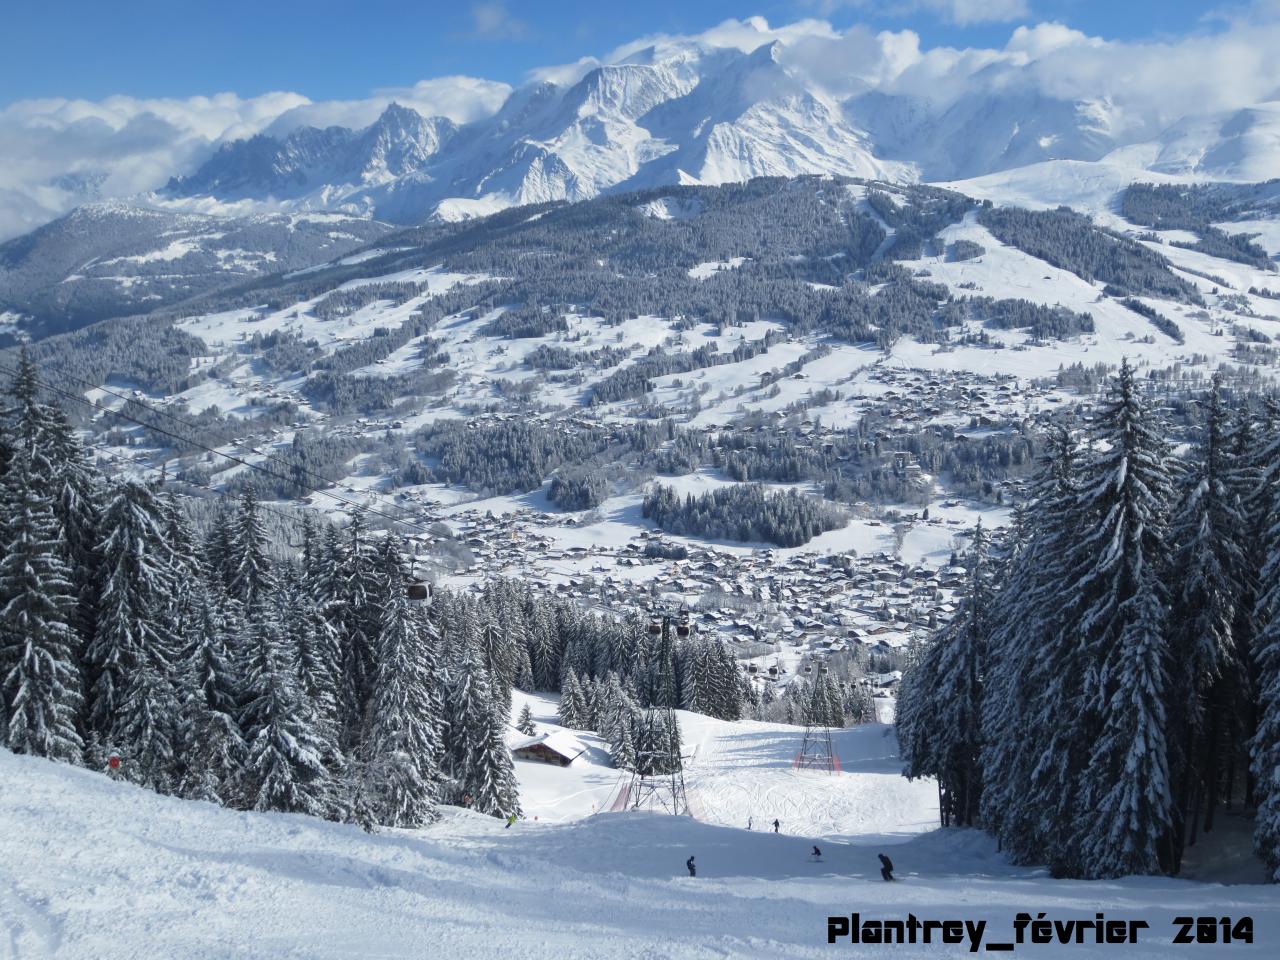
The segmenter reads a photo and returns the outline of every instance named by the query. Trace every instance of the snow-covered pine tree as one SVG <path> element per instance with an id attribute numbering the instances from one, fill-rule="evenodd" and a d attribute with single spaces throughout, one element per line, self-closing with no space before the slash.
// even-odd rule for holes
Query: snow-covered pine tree
<path id="1" fill-rule="evenodd" d="M 823 667 L 819 670 L 819 675 L 815 684 L 815 699 L 819 705 L 822 719 L 826 726 L 838 729 L 845 727 L 845 721 L 843 700 L 837 681 L 827 668 Z"/>
<path id="2" fill-rule="evenodd" d="M 536 726 L 533 720 L 529 704 L 526 702 L 522 707 L 516 724 L 517 728 L 523 735 L 531 737 L 536 735 Z"/>
<path id="3" fill-rule="evenodd" d="M 982 818 L 1017 862 L 1065 863 L 1070 857 L 1070 826 L 1076 813 L 1076 789 L 1087 755 L 1090 734 L 1074 705 L 1082 695 L 1083 670 L 1076 628 L 1080 599 L 1070 574 L 1079 526 L 1078 509 L 1080 474 L 1077 440 L 1061 425 L 1048 433 L 1042 469 L 1031 485 L 1028 508 L 1018 514 L 1022 525 L 1014 528 L 1003 588 L 996 596 L 991 618 L 989 667 L 984 680 Z"/>
<path id="4" fill-rule="evenodd" d="M 423 619 L 418 608 L 408 598 L 403 584 L 393 579 L 381 626 L 366 731 L 361 750 L 371 805 L 376 822 L 387 826 L 416 827 L 434 818 L 441 776 L 439 764 L 442 758 L 441 727 L 437 701 L 433 696 L 435 656 L 428 643 Z"/>
<path id="5" fill-rule="evenodd" d="M 219 498 L 214 509 L 213 516 L 204 539 L 203 552 L 203 563 L 209 574 L 221 591 L 228 591 L 235 571 L 232 562 L 233 521 L 231 511 L 225 498 Z"/>
<path id="6" fill-rule="evenodd" d="M 315 734 L 315 715 L 301 689 L 296 662 L 284 642 L 282 630 L 269 604 L 258 607 L 257 620 L 250 625 L 246 680 L 247 701 L 241 718 L 248 751 L 245 773 L 247 803 L 253 810 L 295 812 L 324 816 L 333 810 L 334 802 L 330 772 L 324 767 L 321 742 Z"/>
<path id="7" fill-rule="evenodd" d="M 172 679 L 173 665 L 161 655 L 157 647 L 143 648 L 132 668 L 125 694 L 109 732 L 109 741 L 121 754 L 121 769 L 128 780 L 161 793 L 172 792 L 179 773 L 176 750 L 182 722 L 180 701 Z"/>
<path id="8" fill-rule="evenodd" d="M 1085 466 L 1081 492 L 1082 518 L 1081 563 L 1073 579 L 1084 601 L 1080 627 L 1084 655 L 1085 696 L 1077 708 L 1095 725 L 1074 828 L 1079 855 L 1078 872 L 1092 878 L 1171 870 L 1173 811 L 1168 767 L 1169 735 L 1166 710 L 1168 647 L 1165 631 L 1166 592 L 1162 577 L 1167 561 L 1165 537 L 1172 494 L 1168 449 L 1161 428 L 1143 401 L 1132 367 L 1125 360 L 1096 421 L 1098 444 Z"/>
<path id="9" fill-rule="evenodd" d="M 955 618 L 935 637 L 922 660 L 899 693 L 897 722 L 901 754 L 908 764 L 904 772 L 910 777 L 932 776 L 939 781 L 942 825 L 973 826 L 977 822 L 982 794 L 982 772 L 980 762 L 983 693 L 982 680 L 990 630 L 991 588 L 988 555 L 989 539 L 979 522 L 965 557 L 966 577 Z M 819 689 L 814 694 L 816 700 L 823 691 Z"/>
<path id="10" fill-rule="evenodd" d="M 230 573 L 228 588 L 230 595 L 239 601 L 251 615 L 272 596 L 275 586 L 271 560 L 268 554 L 268 538 L 256 496 L 251 488 L 247 488 L 241 497 L 231 530 L 230 551 L 228 562 Z"/>
<path id="11" fill-rule="evenodd" d="M 1258 671 L 1258 726 L 1250 743 L 1251 769 L 1256 782 L 1257 809 L 1254 836 L 1254 850 L 1267 866 L 1272 882 L 1280 882 L 1280 615 L 1280 549 L 1274 549 L 1264 575 L 1265 589 L 1258 606 L 1270 617 L 1257 638 L 1254 654 Z M 1280 543 L 1280 520 L 1276 520 L 1268 537 L 1272 545 Z"/>
<path id="12" fill-rule="evenodd" d="M 321 607 L 307 592 L 306 581 L 289 585 L 284 602 L 290 614 L 285 626 L 290 646 L 296 651 L 302 694 L 306 699 L 315 718 L 314 734 L 321 745 L 322 759 L 333 777 L 338 777 L 346 761 L 342 747 L 341 674 L 341 654 L 337 627 L 325 616 Z"/>
<path id="13" fill-rule="evenodd" d="M 632 771 L 636 769 L 636 748 L 632 732 L 633 718 L 629 713 L 618 726 L 617 739 L 612 742 L 610 757 L 615 768 L 626 771 Z"/>
<path id="14" fill-rule="evenodd" d="M 135 709 L 162 710 L 177 705 L 171 691 L 164 691 L 179 649 L 170 618 L 175 606 L 175 589 L 170 551 L 163 538 L 163 513 L 151 489 L 137 481 L 125 480 L 114 486 L 103 514 L 99 572 L 100 582 L 94 638 L 86 654 L 91 671 L 89 724 L 108 740 L 125 726 L 138 733 L 149 728 L 173 731 L 177 724 L 177 717 L 122 717 L 123 705 L 130 697 L 132 683 L 146 681 L 147 689 L 132 699 Z M 115 743 L 115 747 L 127 750 L 127 744 Z M 144 664 L 152 672 L 144 678 Z"/>
<path id="15" fill-rule="evenodd" d="M 202 584 L 195 589 L 192 605 L 193 615 L 186 626 L 187 650 L 184 667 L 182 741 L 183 771 L 177 788 L 179 794 L 190 799 L 201 799 L 236 807 L 242 800 L 240 777 L 246 754 L 243 736 L 236 718 L 239 711 L 242 684 L 236 668 L 240 661 L 232 647 L 232 638 L 242 635 L 244 626 L 239 623 L 231 603 L 215 599 L 208 587 Z"/>
<path id="16" fill-rule="evenodd" d="M 1220 374 L 1215 376 L 1204 410 L 1205 422 L 1182 483 L 1182 496 L 1171 524 L 1171 537 L 1176 546 L 1171 578 L 1175 583 L 1171 624 L 1173 683 L 1170 690 L 1176 749 L 1171 754 L 1172 780 L 1180 814 L 1177 837 L 1194 842 L 1200 811 L 1205 809 L 1205 829 L 1211 829 L 1216 805 L 1233 798 L 1218 796 L 1219 787 L 1244 745 L 1247 734 L 1249 693 L 1248 656 L 1233 632 L 1239 619 L 1237 604 L 1253 592 L 1244 545 L 1248 538 L 1230 443 L 1230 414 L 1223 400 Z M 1182 850 L 1175 849 L 1175 869 Z"/>
<path id="17" fill-rule="evenodd" d="M 379 568 L 377 545 L 360 513 L 356 513 L 347 529 L 339 566 L 334 572 L 333 599 L 328 609 L 339 629 L 343 654 L 342 675 L 344 679 L 343 700 L 345 724 L 344 744 L 355 743 L 366 713 L 371 689 L 376 640 L 381 628 L 382 601 L 385 595 L 385 578 Z"/>
<path id="18" fill-rule="evenodd" d="M 535 686 L 537 690 L 552 691 L 559 689 L 561 670 L 559 645 L 555 621 L 546 605 L 534 602 L 530 593 L 526 603 L 526 614 L 528 650 Z"/>
<path id="19" fill-rule="evenodd" d="M 496 817 L 505 817 L 519 812 L 518 793 L 511 754 L 506 745 L 507 716 L 495 700 L 479 651 L 470 650 L 463 664 L 453 692 L 452 750 L 454 759 L 454 774 L 459 791 L 470 795 L 472 809 Z"/>
<path id="20" fill-rule="evenodd" d="M 67 546 L 66 551 L 77 601 L 73 624 L 79 637 L 77 656 L 81 655 L 91 641 L 96 620 L 96 597 L 99 578 L 97 546 L 101 539 L 101 478 L 91 464 L 84 446 L 60 409 L 52 408 L 48 416 L 47 454 L 54 471 L 55 513 L 62 527 Z"/>
<path id="21" fill-rule="evenodd" d="M 505 632 L 497 619 L 496 612 L 492 606 L 486 605 L 484 618 L 480 628 L 480 642 L 486 667 L 492 682 L 496 700 L 510 710 L 517 662 Z"/>
<path id="22" fill-rule="evenodd" d="M 738 664 L 724 642 L 713 640 L 709 657 L 712 707 L 710 715 L 724 720 L 735 721 L 741 718 L 743 709 L 743 689 Z"/>
<path id="23" fill-rule="evenodd" d="M 570 671 L 561 687 L 561 694 L 558 709 L 558 719 L 561 726 L 571 729 L 583 729 L 583 718 L 584 708 L 582 700 L 582 692 L 576 674 Z"/>
<path id="24" fill-rule="evenodd" d="M 57 474 L 51 458 L 51 444 L 53 429 L 54 410 L 40 401 L 40 385 L 38 369 L 24 346 L 20 354 L 18 369 L 9 391 L 16 401 L 16 408 L 10 414 L 12 424 L 15 448 L 25 449 L 30 459 L 28 469 L 32 474 L 44 477 L 51 484 Z"/>
<path id="25" fill-rule="evenodd" d="M 79 643 L 71 624 L 77 600 L 65 554 L 66 542 L 43 477 L 33 474 L 29 452 L 23 447 L 15 451 L 0 485 L 0 512 L 5 518 L 3 542 L 0 546 L 0 682 L 4 708 L 0 715 L 0 731 L 11 751 L 78 763 L 83 745 L 76 726 L 82 705 L 81 680 L 76 652 Z"/>
<path id="26" fill-rule="evenodd" d="M 1258 489 L 1249 504 L 1251 518 L 1263 526 L 1261 554 L 1262 564 L 1257 580 L 1257 598 L 1252 620 L 1257 628 L 1252 647 L 1253 662 L 1256 666 L 1256 728 L 1249 743 L 1250 769 L 1254 778 L 1257 807 L 1254 832 L 1254 850 L 1267 867 L 1271 881 L 1280 883 L 1280 435 L 1274 428 L 1280 421 L 1280 408 L 1270 402 L 1265 413 L 1270 429 L 1264 432 L 1271 437 L 1257 461 Z"/>
<path id="27" fill-rule="evenodd" d="M 588 675 L 583 675 L 580 684 L 582 708 L 581 715 L 581 725 L 584 730 L 598 731 L 600 727 L 601 692 L 599 683 L 593 678 Z"/>

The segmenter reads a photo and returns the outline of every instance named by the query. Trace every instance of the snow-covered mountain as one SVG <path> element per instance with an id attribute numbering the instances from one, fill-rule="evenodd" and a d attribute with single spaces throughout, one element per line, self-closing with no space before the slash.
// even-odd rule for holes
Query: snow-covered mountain
<path id="1" fill-rule="evenodd" d="M 514 204 L 586 199 L 606 191 L 679 183 L 725 183 L 765 175 L 824 173 L 892 179 L 915 179 L 911 165 L 876 159 L 870 137 L 847 117 L 843 105 L 809 85 L 783 65 L 777 41 L 745 54 L 735 50 L 688 48 L 677 54 L 645 50 L 623 63 L 596 67 L 570 85 L 543 81 L 516 91 L 493 117 L 460 129 L 445 118 L 428 118 L 395 103 L 364 130 L 301 128 L 281 138 L 263 135 L 226 144 L 192 176 L 172 179 L 163 192 L 171 198 L 285 201 L 302 208 L 343 210 L 408 223 L 440 211 L 449 219 Z"/>
<path id="2" fill-rule="evenodd" d="M 172 179 L 162 192 L 169 198 L 283 202 L 297 209 L 338 210 L 407 224 L 435 214 L 451 220 L 518 204 L 589 198 L 607 192 L 684 183 L 720 184 L 757 177 L 819 173 L 903 181 L 969 179 L 1053 160 L 1121 162 L 1128 180 L 1158 174 L 1205 179 L 1261 180 L 1280 172 L 1280 103 L 1267 103 L 1225 113 L 1190 113 L 1172 123 L 1119 105 L 1106 95 L 1076 99 L 1051 96 L 1032 84 L 1011 83 L 1002 66 L 994 65 L 954 98 L 869 88 L 836 94 L 795 63 L 784 42 L 774 39 L 748 51 L 688 41 L 656 45 L 631 53 L 620 62 L 597 65 L 569 83 L 543 79 L 516 90 L 493 116 L 462 126 L 394 103 L 366 129 L 304 127 L 280 136 L 264 134 L 224 144 L 197 172 Z"/>
<path id="3" fill-rule="evenodd" d="M 243 216 L 221 216 L 139 207 L 117 201 L 102 201 L 81 205 L 66 216 L 0 245 L 0 307 L 12 320 L 0 333 L 0 345 L 19 331 L 26 337 L 39 338 L 111 316 L 143 312 L 267 274 L 301 269 L 337 258 L 386 234 L 391 228 L 379 221 L 333 213 L 266 213 Z"/>

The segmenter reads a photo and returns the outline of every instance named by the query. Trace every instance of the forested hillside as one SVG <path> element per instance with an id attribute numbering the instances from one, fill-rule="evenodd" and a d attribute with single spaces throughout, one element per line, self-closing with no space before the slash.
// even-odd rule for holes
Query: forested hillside
<path id="1" fill-rule="evenodd" d="M 945 822 L 992 831 L 1018 862 L 1049 862 L 1056 875 L 1094 877 L 1178 871 L 1186 850 L 1211 831 L 1223 810 L 1257 802 L 1256 853 L 1280 876 L 1280 609 L 1280 529 L 1275 526 L 1280 457 L 1274 401 L 1230 392 L 1217 379 L 1202 401 L 1203 423 L 1189 451 L 1174 458 L 1162 417 L 1140 394 L 1132 368 L 1123 365 L 1096 420 L 1082 431 L 1066 423 L 1055 432 L 1025 507 L 996 549 L 987 536 L 976 536 L 966 558 L 966 578 L 955 619 L 934 634 L 905 678 L 897 715 L 907 775 L 939 778 Z"/>

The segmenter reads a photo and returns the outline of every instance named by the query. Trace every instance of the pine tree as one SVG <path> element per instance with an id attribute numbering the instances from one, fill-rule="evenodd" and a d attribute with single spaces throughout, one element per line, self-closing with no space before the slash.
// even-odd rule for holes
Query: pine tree
<path id="1" fill-rule="evenodd" d="M 1246 652 L 1234 634 L 1239 619 L 1238 603 L 1252 594 L 1248 561 L 1242 545 L 1248 539 L 1231 449 L 1229 414 L 1223 401 L 1220 376 L 1215 376 L 1205 411 L 1206 422 L 1183 483 L 1184 492 L 1170 529 L 1176 550 L 1173 566 L 1178 583 L 1171 620 L 1175 682 L 1170 691 L 1174 714 L 1182 723 L 1171 760 L 1179 810 L 1189 820 L 1192 840 L 1201 803 L 1207 807 L 1205 829 L 1212 826 L 1218 786 L 1245 737 L 1249 684 Z"/>
<path id="2" fill-rule="evenodd" d="M 582 693 L 576 675 L 570 670 L 562 686 L 558 710 L 558 719 L 561 726 L 571 729 L 584 729 L 584 708 L 582 700 Z"/>
<path id="3" fill-rule="evenodd" d="M 977 822 L 982 794 L 982 770 L 980 762 L 983 695 L 982 680 L 990 630 L 991 587 L 988 566 L 988 537 L 979 522 L 965 560 L 966 578 L 957 615 L 932 643 L 922 661 L 898 695 L 898 738 L 908 777 L 934 776 L 940 783 L 942 825 L 972 826 Z"/>
<path id="4" fill-rule="evenodd" d="M 256 497 L 250 487 L 242 496 L 231 533 L 228 561 L 230 576 L 228 587 L 230 595 L 239 600 L 246 610 L 253 611 L 270 597 L 275 587 L 271 561 L 267 552 L 268 539 Z"/>
<path id="5" fill-rule="evenodd" d="M 0 566 L 0 684 L 3 695 L 4 742 L 14 751 L 70 762 L 79 761 L 82 745 L 76 724 L 81 706 L 81 680 L 76 655 L 77 639 L 70 622 L 76 605 L 71 573 L 65 558 L 65 542 L 48 493 L 32 473 L 29 452 L 20 448 L 14 455 L 0 487 L 0 511 L 6 519 Z"/>
<path id="6" fill-rule="evenodd" d="M 1272 421 L 1271 440 L 1259 458 L 1257 476 L 1259 487 L 1250 504 L 1254 519 L 1264 524 L 1262 563 L 1257 582 L 1257 598 L 1253 617 L 1258 629 L 1252 645 L 1253 662 L 1256 666 L 1256 728 L 1249 743 L 1250 769 L 1254 778 L 1257 807 L 1254 832 L 1254 850 L 1266 865 L 1273 882 L 1280 882 L 1280 508 L 1280 435 L 1273 428 L 1280 419 L 1280 410 L 1269 404 L 1268 415 Z"/>
<path id="7" fill-rule="evenodd" d="M 544 604 L 534 604 L 530 595 L 526 608 L 528 651 L 536 690 L 550 691 L 558 689 L 561 670 L 555 623 Z"/>
<path id="8" fill-rule="evenodd" d="M 372 673 L 376 656 L 376 640 L 381 628 L 381 602 L 385 594 L 385 575 L 380 572 L 376 545 L 370 536 L 362 516 L 358 513 L 352 519 L 342 549 L 331 552 L 331 560 L 337 560 L 337 567 L 330 572 L 328 612 L 338 629 L 343 657 L 341 674 L 343 678 L 342 703 L 344 718 L 344 745 L 352 745 L 358 737 L 372 691 Z"/>
<path id="9" fill-rule="evenodd" d="M 378 649 L 367 734 L 362 748 L 374 816 L 380 824 L 399 827 L 416 827 L 434 818 L 434 805 L 438 795 L 442 749 L 438 703 L 432 695 L 434 652 L 430 650 L 420 613 L 397 583 L 393 583 L 377 645 Z"/>
<path id="10" fill-rule="evenodd" d="M 76 601 L 73 623 L 78 635 L 77 657 L 91 644 L 97 616 L 96 597 L 99 577 L 97 548 L 101 538 L 100 495 L 100 479 L 90 462 L 84 447 L 62 412 L 54 408 L 49 411 L 49 429 L 46 437 L 48 456 L 54 470 L 55 512 L 63 531 Z"/>
<path id="11" fill-rule="evenodd" d="M 617 739 L 612 743 L 611 758 L 615 768 L 626 771 L 632 771 L 636 769 L 637 758 L 632 729 L 633 720 L 632 716 L 628 714 L 619 725 Z"/>
<path id="12" fill-rule="evenodd" d="M 151 671 L 148 690 L 133 699 L 134 708 L 166 709 L 173 705 L 173 697 L 161 695 L 160 686 L 171 673 L 178 652 L 171 619 L 175 593 L 171 552 L 164 543 L 162 511 L 149 487 L 127 480 L 115 486 L 103 515 L 97 625 L 86 657 L 93 671 L 90 704 L 90 724 L 105 737 L 120 729 L 122 723 L 138 732 L 154 721 L 158 728 L 175 729 L 177 717 L 136 717 L 126 723 L 120 715 L 134 683 L 142 680 L 145 666 Z"/>
<path id="13" fill-rule="evenodd" d="M 1169 745 L 1165 702 L 1168 686 L 1164 611 L 1166 592 L 1161 577 L 1166 562 L 1165 533 L 1172 494 L 1167 447 L 1140 394 L 1132 368 L 1125 361 L 1097 421 L 1100 446 L 1086 466 L 1081 496 L 1086 524 L 1081 544 L 1082 563 L 1076 581 L 1085 602 L 1080 624 L 1084 647 L 1086 696 L 1077 706 L 1096 729 L 1081 785 L 1081 804 L 1075 827 L 1079 835 L 1080 872 L 1093 878 L 1157 872 L 1172 867 L 1168 844 L 1173 823 L 1168 764 Z"/>
<path id="14" fill-rule="evenodd" d="M 531 737 L 536 735 L 536 727 L 533 720 L 529 704 L 526 702 L 522 707 L 517 723 L 517 728 L 523 735 Z"/>
<path id="15" fill-rule="evenodd" d="M 188 646 L 183 673 L 185 681 L 182 735 L 184 768 L 178 787 L 179 794 L 187 798 L 205 800 L 233 806 L 241 802 L 241 773 L 247 751 L 237 719 L 242 686 L 236 668 L 239 661 L 232 647 L 232 638 L 244 630 L 236 620 L 229 604 L 216 602 L 203 585 L 196 592 L 193 605 L 194 615 L 187 627 Z"/>
<path id="16" fill-rule="evenodd" d="M 494 700 L 488 677 L 478 651 L 468 652 L 453 692 L 453 720 L 452 724 L 454 773 L 461 790 L 470 796 L 472 809 L 496 817 L 505 817 L 519 812 L 518 794 L 511 755 L 504 740 L 507 727 L 506 715 Z"/>
<path id="17" fill-rule="evenodd" d="M 1256 782 L 1257 809 L 1254 837 L 1255 851 L 1267 866 L 1273 882 L 1280 882 L 1280 618 L 1273 615 L 1258 637 L 1255 654 L 1258 667 L 1258 726 L 1250 743 L 1251 769 Z M 1280 610 L 1280 552 L 1274 552 L 1266 570 L 1268 588 L 1260 604 L 1270 611 Z M 1273 543 L 1280 539 L 1280 520 L 1273 527 L 1270 537 Z"/>
<path id="18" fill-rule="evenodd" d="M 145 650 L 134 665 L 127 689 L 109 733 L 109 740 L 121 754 L 123 774 L 133 782 L 162 793 L 174 790 L 177 773 L 175 749 L 179 734 L 180 710 L 177 695 L 169 676 L 171 666 L 153 649 Z"/>
<path id="19" fill-rule="evenodd" d="M 341 746 L 343 730 L 341 661 L 342 657 L 338 629 L 324 614 L 323 610 L 308 593 L 304 582 L 291 586 L 282 597 L 282 605 L 288 613 L 285 629 L 290 647 L 296 651 L 301 691 L 314 717 L 313 733 L 319 743 L 323 762 L 333 778 L 341 777 L 348 758 Z"/>
<path id="20" fill-rule="evenodd" d="M 1043 468 L 1033 483 L 1029 500 L 1033 510 L 1021 513 L 1011 538 L 1011 557 L 1006 565 L 1005 586 L 994 600 L 983 708 L 983 820 L 1018 862 L 1067 862 L 1071 824 L 1075 812 L 1075 790 L 1083 770 L 1089 736 L 1076 705 L 1082 694 L 1083 676 L 1078 639 L 1079 599 L 1070 571 L 1075 559 L 1076 538 L 1081 528 L 1078 512 L 1080 473 L 1076 439 L 1062 426 L 1048 435 Z"/>
<path id="21" fill-rule="evenodd" d="M 246 736 L 248 755 L 245 773 L 247 802 L 253 810 L 299 812 L 323 817 L 333 806 L 330 777 L 323 763 L 322 745 L 314 734 L 314 715 L 301 691 L 297 669 L 283 643 L 280 627 L 263 610 L 263 621 L 253 625 L 246 686 L 248 697 L 242 725 Z"/>

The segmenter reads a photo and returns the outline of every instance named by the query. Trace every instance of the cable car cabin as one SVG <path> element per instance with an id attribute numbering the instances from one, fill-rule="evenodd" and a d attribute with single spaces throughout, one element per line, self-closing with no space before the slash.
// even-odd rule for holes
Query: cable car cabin
<path id="1" fill-rule="evenodd" d="M 554 731 L 518 741 L 511 747 L 514 759 L 567 767 L 579 756 L 586 752 L 586 747 L 574 737 L 563 731 Z"/>
<path id="2" fill-rule="evenodd" d="M 430 600 L 430 591 L 429 584 L 424 581 L 414 579 L 410 581 L 407 587 L 406 593 L 409 600 L 420 602 L 424 602 Z"/>

